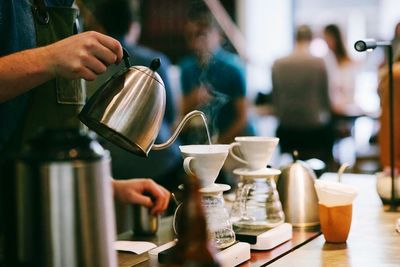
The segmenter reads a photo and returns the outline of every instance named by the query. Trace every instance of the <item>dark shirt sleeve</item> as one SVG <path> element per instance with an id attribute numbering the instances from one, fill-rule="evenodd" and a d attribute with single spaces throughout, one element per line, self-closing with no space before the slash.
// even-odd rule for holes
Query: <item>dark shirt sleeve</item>
<path id="1" fill-rule="evenodd" d="M 176 111 L 174 100 L 173 91 L 171 87 L 171 84 L 169 79 L 168 70 L 170 66 L 170 62 L 168 58 L 162 55 L 161 60 L 161 66 L 158 71 L 158 72 L 164 83 L 165 88 L 166 92 L 166 106 L 164 118 L 171 127 L 173 124 L 175 119 Z"/>
<path id="2" fill-rule="evenodd" d="M 322 96 L 323 105 L 330 110 L 330 100 L 328 84 L 328 80 L 327 71 L 324 63 L 321 59 L 320 67 L 320 71 L 321 87 L 321 98 Z"/>
<path id="3" fill-rule="evenodd" d="M 194 75 L 195 71 L 193 68 L 192 64 L 189 59 L 184 59 L 179 65 L 181 70 L 181 74 L 180 77 L 182 94 L 185 95 L 189 94 L 195 86 L 194 85 L 196 82 Z"/>

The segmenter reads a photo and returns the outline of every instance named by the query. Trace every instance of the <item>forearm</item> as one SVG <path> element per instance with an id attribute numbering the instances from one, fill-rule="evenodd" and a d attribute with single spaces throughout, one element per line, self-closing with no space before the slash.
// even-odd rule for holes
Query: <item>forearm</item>
<path id="1" fill-rule="evenodd" d="M 0 58 L 0 102 L 4 102 L 29 90 L 51 79 L 55 76 L 50 63 L 50 57 L 45 47 L 41 47 L 39 48 L 31 49 L 19 52 L 6 56 Z"/>
<path id="2" fill-rule="evenodd" d="M 199 107 L 196 100 L 192 92 L 192 94 L 187 95 L 183 97 L 182 102 L 182 113 L 185 114 L 186 114 L 191 111 Z"/>
<path id="3" fill-rule="evenodd" d="M 235 119 L 235 123 L 230 126 L 227 130 L 221 133 L 218 139 L 218 143 L 223 144 L 228 144 L 232 142 L 233 142 L 235 137 L 240 135 L 243 131 L 246 126 L 247 122 L 247 119 L 245 115 L 242 115 Z"/>
<path id="4" fill-rule="evenodd" d="M 229 128 L 223 132 L 221 132 L 219 137 L 218 140 L 219 143 L 225 144 L 233 142 L 235 137 L 241 134 L 245 128 L 247 123 L 247 103 L 244 97 L 236 100 L 234 104 L 236 112 L 236 116 L 234 120 L 232 122 Z"/>

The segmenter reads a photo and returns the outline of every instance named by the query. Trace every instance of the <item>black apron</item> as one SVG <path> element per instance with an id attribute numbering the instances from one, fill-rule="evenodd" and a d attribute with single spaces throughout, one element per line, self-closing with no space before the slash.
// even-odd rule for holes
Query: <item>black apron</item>
<path id="1" fill-rule="evenodd" d="M 81 80 L 69 80 L 59 77 L 57 77 L 33 89 L 29 93 L 28 103 L 20 121 L 8 140 L 2 153 L 5 158 L 9 155 L 20 151 L 24 143 L 42 129 L 63 129 L 80 128 L 83 126 L 79 121 L 77 116 L 83 105 L 85 100 L 85 92 L 82 87 Z M 32 9 L 36 33 L 36 42 L 38 47 L 47 45 L 72 35 L 76 31 L 75 24 L 78 12 L 76 9 L 67 7 L 47 8 L 42 0 L 35 0 Z M 4 230 L 0 220 L 0 264 L 1 266 L 4 239 L 2 231 Z M 0 214 L 0 218 L 4 218 L 5 215 L 2 208 L 4 201 L 0 195 Z M 5 177 L 0 167 L 0 180 L 5 179 L 13 179 L 13 177 Z M 24 108 L 17 104 L 16 108 Z"/>
<path id="2" fill-rule="evenodd" d="M 24 143 L 31 138 L 42 129 L 55 129 L 78 128 L 82 127 L 77 116 L 83 105 L 85 100 L 85 92 L 82 87 L 81 80 L 69 80 L 58 77 L 42 84 L 29 92 L 29 98 L 27 107 L 22 119 L 6 145 L 6 151 L 19 151 Z M 45 46 L 70 36 L 74 33 L 76 17 L 78 13 L 76 9 L 67 7 L 47 8 L 42 0 L 35 0 L 35 4 L 32 8 L 36 32 L 36 42 L 38 47 Z"/>

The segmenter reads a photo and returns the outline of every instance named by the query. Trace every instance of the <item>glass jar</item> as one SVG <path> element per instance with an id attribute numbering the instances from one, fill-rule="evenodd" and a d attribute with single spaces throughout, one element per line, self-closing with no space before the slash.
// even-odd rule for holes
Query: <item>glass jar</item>
<path id="1" fill-rule="evenodd" d="M 230 185 L 220 184 L 211 184 L 213 185 L 200 189 L 199 191 L 201 194 L 201 202 L 204 212 L 207 223 L 207 227 L 211 240 L 213 241 L 216 248 L 221 249 L 228 247 L 235 243 L 236 238 L 235 233 L 233 229 L 228 210 L 226 209 L 224 200 L 223 196 L 223 192 L 230 189 Z M 178 221 L 177 217 L 181 216 L 181 211 L 182 203 L 180 203 L 175 211 L 173 219 L 173 227 L 176 234 L 178 234 L 180 227 L 188 227 L 178 225 Z"/>
<path id="2" fill-rule="evenodd" d="M 214 184 L 213 188 L 203 188 L 199 190 L 202 194 L 202 203 L 204 210 L 207 222 L 208 229 L 216 247 L 220 249 L 227 247 L 231 245 L 236 241 L 235 236 L 230 219 L 229 213 L 225 206 L 223 195 L 223 191 L 228 190 L 231 188 L 227 185 L 222 185 Z"/>
<path id="3" fill-rule="evenodd" d="M 240 175 L 240 180 L 231 212 L 231 216 L 234 227 L 249 229 L 270 229 L 283 223 L 285 218 L 277 189 L 276 188 L 275 178 L 281 171 L 268 168 L 257 171 L 249 171 L 246 169 L 236 169 L 233 173 Z"/>

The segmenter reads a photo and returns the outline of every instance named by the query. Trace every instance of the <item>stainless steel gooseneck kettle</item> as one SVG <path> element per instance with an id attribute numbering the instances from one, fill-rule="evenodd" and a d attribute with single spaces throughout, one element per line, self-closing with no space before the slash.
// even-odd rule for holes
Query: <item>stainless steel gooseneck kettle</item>
<path id="1" fill-rule="evenodd" d="M 285 221 L 290 223 L 295 227 L 310 227 L 319 226 L 318 200 L 314 185 L 316 178 L 314 171 L 304 162 L 297 159 L 298 154 L 296 150 L 293 154 L 294 162 L 282 168 L 282 172 L 277 182 L 277 187 L 285 216 Z"/>
<path id="2" fill-rule="evenodd" d="M 164 115 L 166 99 L 164 84 L 161 78 L 156 71 L 160 65 L 160 59 L 154 59 L 149 67 L 141 66 L 131 66 L 129 59 L 129 54 L 124 49 L 124 60 L 126 69 L 110 78 L 107 82 L 100 87 L 84 107 L 79 116 L 80 120 L 92 130 L 96 132 L 111 142 L 129 151 L 142 156 L 147 156 L 150 150 L 160 150 L 168 147 L 173 142 L 188 120 L 195 116 L 202 116 L 205 121 L 205 115 L 199 111 L 192 111 L 185 116 L 169 140 L 162 144 L 154 144 L 156 138 L 160 129 Z"/>

